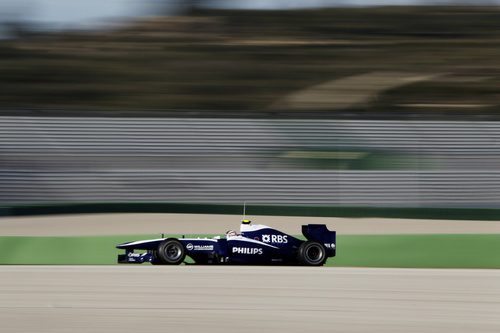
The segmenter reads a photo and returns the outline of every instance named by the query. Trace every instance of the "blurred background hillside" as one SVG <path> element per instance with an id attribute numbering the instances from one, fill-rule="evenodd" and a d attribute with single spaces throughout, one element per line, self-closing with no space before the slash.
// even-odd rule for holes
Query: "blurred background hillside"
<path id="1" fill-rule="evenodd" d="M 63 23 L 48 25 L 20 19 L 15 22 L 3 21 L 4 38 L 0 42 L 0 108 L 6 110 L 29 108 L 92 110 L 165 110 L 169 109 L 198 110 L 356 110 L 408 112 L 419 111 L 497 111 L 500 103 L 500 9 L 495 6 L 419 6 L 314 8 L 287 10 L 242 10 L 228 9 L 208 8 L 201 2 L 194 1 L 175 6 L 172 2 L 140 9 L 144 16 L 133 17 L 131 13 L 121 10 L 128 21 L 112 20 L 100 22 L 99 29 L 84 29 L 89 23 L 68 26 Z"/>
<path id="2" fill-rule="evenodd" d="M 0 45 L 0 202 L 5 207 L 39 204 L 125 204 L 117 210 L 130 209 L 130 203 L 140 203 L 138 210 L 146 209 L 143 204 L 241 204 L 244 200 L 257 204 L 332 208 L 327 214 L 338 214 L 337 207 L 402 208 L 449 208 L 484 209 L 499 208 L 500 195 L 500 14 L 495 2 L 466 2 L 384 1 L 393 6 L 369 6 L 371 1 L 313 1 L 307 7 L 294 1 L 146 1 L 140 4 L 124 0 L 113 0 L 102 6 L 94 0 L 71 5 L 57 1 L 41 0 L 14 2 L 0 1 L 2 34 Z M 116 208 L 97 206 L 97 211 Z"/>

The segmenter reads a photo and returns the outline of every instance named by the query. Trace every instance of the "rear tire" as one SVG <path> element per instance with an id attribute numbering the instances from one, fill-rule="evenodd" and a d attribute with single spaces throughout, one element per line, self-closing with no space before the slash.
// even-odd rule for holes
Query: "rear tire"
<path id="1" fill-rule="evenodd" d="M 181 264 L 184 260 L 186 255 L 184 246 L 181 242 L 176 239 L 167 239 L 159 244 L 158 248 L 156 252 L 156 256 L 158 260 L 161 264 L 173 265 L 177 265 Z"/>
<path id="2" fill-rule="evenodd" d="M 310 266 L 319 266 L 323 265 L 326 261 L 327 257 L 326 255 L 326 251 L 325 247 L 321 244 L 317 242 L 311 241 L 307 241 L 302 243 L 298 251 L 298 255 L 297 259 L 300 264 Z"/>

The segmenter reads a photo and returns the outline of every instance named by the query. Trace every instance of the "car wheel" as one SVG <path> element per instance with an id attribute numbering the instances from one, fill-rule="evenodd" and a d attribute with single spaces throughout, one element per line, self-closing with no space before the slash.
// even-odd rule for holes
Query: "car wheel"
<path id="1" fill-rule="evenodd" d="M 163 264 L 173 265 L 177 265 L 181 264 L 184 260 L 186 255 L 184 245 L 176 239 L 167 239 L 159 244 L 156 254 L 159 261 Z"/>
<path id="2" fill-rule="evenodd" d="M 303 265 L 314 266 L 320 266 L 324 264 L 326 260 L 326 251 L 325 247 L 321 244 L 317 242 L 311 241 L 305 241 L 299 248 L 298 255 L 298 259 L 299 263 Z"/>

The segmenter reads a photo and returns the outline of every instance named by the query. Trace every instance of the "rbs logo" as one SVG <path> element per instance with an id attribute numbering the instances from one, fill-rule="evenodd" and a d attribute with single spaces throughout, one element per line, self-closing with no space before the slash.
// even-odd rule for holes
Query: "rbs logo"
<path id="1" fill-rule="evenodd" d="M 286 235 L 262 235 L 262 241 L 265 243 L 284 243 L 282 244 L 288 243 L 288 236 Z"/>
<path id="2" fill-rule="evenodd" d="M 237 247 L 233 247 L 232 249 L 232 253 L 242 254 L 246 254 L 255 255 L 255 254 L 262 255 L 263 253 L 263 249 L 261 248 L 251 248 Z"/>

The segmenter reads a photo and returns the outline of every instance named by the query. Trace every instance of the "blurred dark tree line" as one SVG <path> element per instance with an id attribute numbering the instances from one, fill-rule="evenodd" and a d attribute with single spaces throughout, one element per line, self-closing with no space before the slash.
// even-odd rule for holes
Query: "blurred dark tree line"
<path id="1" fill-rule="evenodd" d="M 417 109 L 447 109 L 496 110 L 500 101 L 500 11 L 495 7 L 409 7 L 349 8 L 291 11 L 244 11 L 202 10 L 196 6 L 197 1 L 189 1 L 185 15 L 148 18 L 114 30 L 58 33 L 22 33 L 16 38 L 0 41 L 0 108 L 112 109 L 230 109 L 241 110 L 292 107 L 298 98 L 297 108 L 314 109 L 316 100 L 322 100 L 322 108 L 335 110 L 339 107 L 402 112 Z M 380 73 L 398 73 L 400 83 L 393 85 L 379 85 Z M 358 99 L 363 103 L 338 104 L 339 95 L 349 95 L 352 101 Z M 362 90 L 357 80 L 345 79 L 360 76 L 364 79 Z M 310 94 L 299 93 L 309 89 Z"/>

